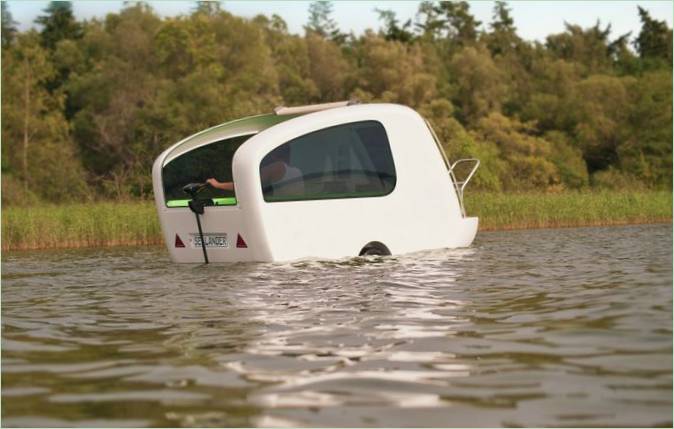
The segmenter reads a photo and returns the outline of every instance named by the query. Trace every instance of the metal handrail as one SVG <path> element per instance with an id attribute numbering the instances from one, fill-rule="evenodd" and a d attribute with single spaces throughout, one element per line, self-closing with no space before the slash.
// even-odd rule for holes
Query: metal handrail
<path id="1" fill-rule="evenodd" d="M 463 193 L 465 188 L 472 178 L 480 164 L 480 161 L 477 159 L 472 158 L 468 159 L 461 159 L 454 162 L 449 168 L 449 174 L 453 183 L 458 196 L 461 210 L 463 216 L 465 217 L 466 215 L 463 198 Z M 456 176 L 454 172 L 454 168 L 459 164 L 467 162 L 474 162 L 475 164 L 468 175 L 461 181 L 457 180 Z"/>
<path id="2" fill-rule="evenodd" d="M 294 106 L 295 107 L 278 106 L 273 110 L 274 114 L 279 115 L 302 114 L 315 112 L 334 108 L 341 107 L 349 106 L 359 104 L 359 100 L 353 99 L 351 100 L 310 105 Z"/>
<path id="3" fill-rule="evenodd" d="M 461 159 L 450 165 L 448 158 L 440 141 L 431 124 L 428 120 L 424 120 L 435 142 L 437 147 L 441 154 L 444 162 L 447 167 L 449 175 L 458 197 L 462 216 L 465 217 L 466 215 L 463 199 L 463 191 L 475 173 L 480 164 L 480 160 L 471 158 L 469 159 Z M 465 163 L 466 162 L 475 162 L 475 165 L 467 176 L 463 181 L 458 181 L 453 171 L 456 166 L 461 163 Z"/>

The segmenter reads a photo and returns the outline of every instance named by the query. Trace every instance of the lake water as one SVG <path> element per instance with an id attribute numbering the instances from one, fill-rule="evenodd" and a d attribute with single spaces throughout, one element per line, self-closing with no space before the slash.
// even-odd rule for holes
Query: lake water
<path id="1" fill-rule="evenodd" d="M 173 265 L 162 247 L 4 253 L 2 264 L 2 426 L 316 426 L 672 426 L 672 225 L 640 226 L 480 233 L 471 248 L 425 252 L 397 257 L 335 261 L 308 261 L 285 264 Z"/>

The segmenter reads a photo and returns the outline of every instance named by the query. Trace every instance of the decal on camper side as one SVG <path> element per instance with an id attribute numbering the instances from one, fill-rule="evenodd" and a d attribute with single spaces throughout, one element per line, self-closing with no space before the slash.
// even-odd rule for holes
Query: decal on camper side
<path id="1" fill-rule="evenodd" d="M 226 233 L 204 233 L 203 236 L 205 246 L 209 248 L 229 248 L 229 242 Z M 201 238 L 198 233 L 192 233 L 190 240 L 192 248 L 201 248 L 202 246 Z"/>

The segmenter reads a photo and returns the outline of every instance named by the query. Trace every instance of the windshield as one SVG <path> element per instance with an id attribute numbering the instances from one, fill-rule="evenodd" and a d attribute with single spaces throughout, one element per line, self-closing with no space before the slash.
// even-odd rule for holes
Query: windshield
<path id="1" fill-rule="evenodd" d="M 296 138 L 278 147 L 265 156 L 260 165 L 260 174 L 263 194 L 265 202 L 276 202 L 384 196 L 392 192 L 396 183 L 396 172 L 386 131 L 381 123 L 374 121 L 362 121 L 325 128 Z"/>
<path id="2" fill-rule="evenodd" d="M 172 160 L 163 167 L 162 178 L 166 207 L 187 207 L 190 198 L 183 190 L 184 186 L 190 183 L 202 183 L 210 178 L 214 178 L 221 182 L 233 182 L 232 161 L 234 154 L 239 147 L 254 134 L 250 134 L 213 142 L 194 149 Z M 198 196 L 213 199 L 214 205 L 237 205 L 235 191 L 223 190 L 207 186 Z"/>

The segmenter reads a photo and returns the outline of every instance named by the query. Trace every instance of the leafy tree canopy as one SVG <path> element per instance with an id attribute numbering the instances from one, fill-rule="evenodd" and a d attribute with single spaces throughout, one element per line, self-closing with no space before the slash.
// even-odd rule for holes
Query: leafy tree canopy
<path id="1" fill-rule="evenodd" d="M 478 188 L 496 190 L 549 190 L 628 186 L 672 189 L 672 30 L 639 7 L 642 27 L 638 35 L 612 35 L 610 26 L 599 22 L 587 29 L 569 22 L 563 32 L 550 35 L 543 44 L 521 40 L 506 2 L 495 2 L 492 21 L 484 26 L 472 16 L 467 2 L 420 2 L 416 17 L 403 23 L 390 10 L 378 10 L 382 27 L 356 37 L 343 34 L 335 23 L 330 1 L 311 2 L 305 35 L 289 34 L 287 25 L 278 15 L 239 18 L 222 9 L 218 2 L 197 2 L 191 14 L 162 18 L 145 2 L 127 2 L 120 12 L 86 22 L 77 22 L 69 2 L 51 2 L 39 18 L 40 30 L 16 31 L 7 3 L 2 4 L 2 179 L 12 190 L 12 201 L 33 198 L 58 201 L 65 199 L 150 197 L 152 190 L 149 172 L 155 157 L 169 145 L 197 131 L 236 118 L 270 111 L 279 104 L 297 105 L 357 98 L 364 102 L 394 102 L 414 107 L 431 123 L 450 159 L 475 156 L 483 161 L 474 182 Z"/>

